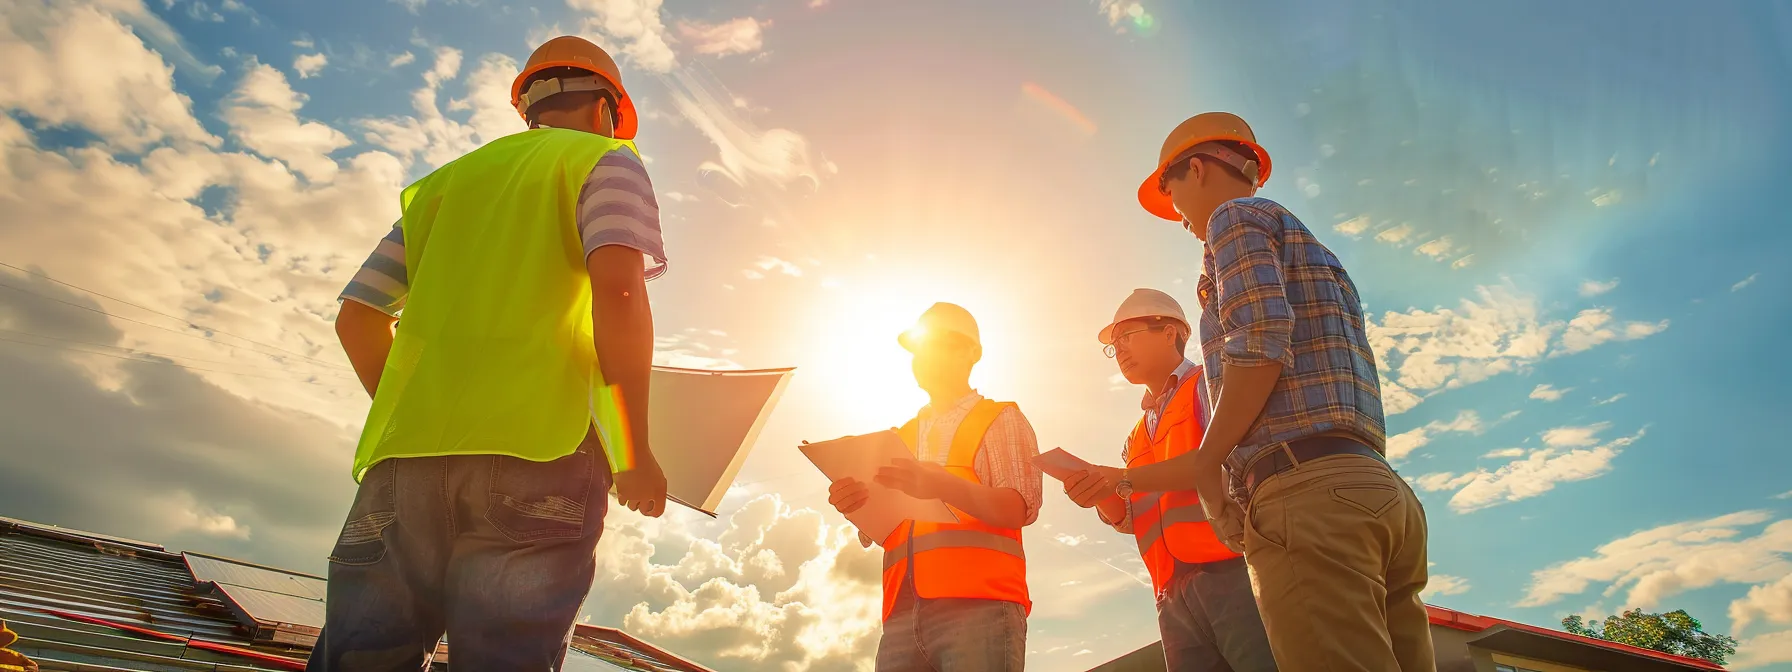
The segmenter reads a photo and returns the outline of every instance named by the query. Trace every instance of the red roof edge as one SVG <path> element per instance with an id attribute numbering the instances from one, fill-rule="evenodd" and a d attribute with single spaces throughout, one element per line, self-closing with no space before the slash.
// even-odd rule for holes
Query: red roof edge
<path id="1" fill-rule="evenodd" d="M 629 634 L 619 629 L 580 623 L 576 623 L 574 629 L 574 635 L 582 635 L 600 640 L 607 636 L 622 640 L 631 647 L 661 656 L 666 660 L 685 667 L 692 672 L 704 672 L 710 669 L 695 662 L 682 657 L 644 640 Z"/>
<path id="2" fill-rule="evenodd" d="M 1430 624 L 1470 632 L 1480 632 L 1495 626 L 1502 626 L 1626 653 L 1675 663 L 1699 669 L 1721 672 L 1726 668 L 1706 660 L 1670 654 L 1616 642 L 1587 637 L 1566 632 L 1507 620 L 1471 614 L 1426 604 Z"/>

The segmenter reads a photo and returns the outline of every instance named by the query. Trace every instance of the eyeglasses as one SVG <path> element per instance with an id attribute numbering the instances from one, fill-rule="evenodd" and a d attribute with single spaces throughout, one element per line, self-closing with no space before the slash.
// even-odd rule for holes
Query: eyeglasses
<path id="1" fill-rule="evenodd" d="M 1144 332 L 1159 332 L 1164 330 L 1169 325 L 1154 325 L 1132 330 L 1114 336 L 1112 342 L 1105 346 L 1103 350 L 1104 354 L 1109 358 L 1114 358 L 1117 353 L 1117 347 L 1121 344 L 1129 340 L 1134 335 Z"/>

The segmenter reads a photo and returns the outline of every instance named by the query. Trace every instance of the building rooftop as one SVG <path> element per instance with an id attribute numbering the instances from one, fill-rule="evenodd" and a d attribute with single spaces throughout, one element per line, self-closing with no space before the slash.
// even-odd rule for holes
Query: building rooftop
<path id="1" fill-rule="evenodd" d="M 43 670 L 252 672 L 260 670 L 301 670 L 322 626 L 326 583 L 322 577 L 193 552 L 173 552 L 161 545 L 0 517 L 0 617 L 21 637 L 13 648 L 37 661 Z M 581 624 L 576 627 L 564 669 L 573 672 L 712 672 L 704 667 L 616 629 Z M 445 642 L 434 657 L 435 669 L 442 669 L 450 655 Z"/>

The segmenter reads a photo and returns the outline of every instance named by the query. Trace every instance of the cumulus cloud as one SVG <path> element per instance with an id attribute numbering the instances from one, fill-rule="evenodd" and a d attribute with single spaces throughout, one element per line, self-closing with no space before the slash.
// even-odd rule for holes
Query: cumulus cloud
<path id="1" fill-rule="evenodd" d="M 327 56 L 321 53 L 296 56 L 293 67 L 295 72 L 302 79 L 307 79 L 318 74 L 327 66 L 328 60 Z"/>
<path id="2" fill-rule="evenodd" d="M 510 88 L 516 73 L 520 71 L 520 65 L 510 56 L 499 54 L 488 54 L 481 58 L 479 64 L 467 78 L 467 97 L 450 101 L 448 109 L 454 111 L 471 111 L 468 123 L 474 143 L 482 145 L 500 137 L 528 130 L 527 125 L 510 103 Z"/>
<path id="3" fill-rule="evenodd" d="M 1554 428 L 1541 435 L 1547 448 L 1532 451 L 1493 470 L 1481 469 L 1461 474 L 1447 472 L 1427 474 L 1414 479 L 1414 483 L 1426 491 L 1456 490 L 1449 503 L 1454 512 L 1465 513 L 1540 496 L 1554 489 L 1558 484 L 1595 478 L 1610 471 L 1612 461 L 1626 448 L 1644 435 L 1642 429 L 1632 435 L 1600 443 L 1596 435 L 1610 425 L 1603 423 L 1594 426 Z"/>
<path id="4" fill-rule="evenodd" d="M 1358 216 L 1338 223 L 1333 226 L 1334 230 L 1352 238 L 1357 238 L 1369 227 L 1370 219 L 1365 215 Z"/>
<path id="5" fill-rule="evenodd" d="M 1576 388 L 1556 388 L 1552 385 L 1548 384 L 1539 384 L 1529 393 L 1529 398 L 1551 402 L 1558 401 L 1564 397 L 1566 393 L 1573 391 Z"/>
<path id="6" fill-rule="evenodd" d="M 1684 592 L 1724 584 L 1753 586 L 1748 595 L 1731 603 L 1731 617 L 1743 620 L 1740 628 L 1759 620 L 1782 622 L 1788 614 L 1784 600 L 1785 579 L 1792 571 L 1792 520 L 1774 520 L 1771 513 L 1757 510 L 1732 513 L 1707 519 L 1668 524 L 1630 534 L 1598 547 L 1591 555 L 1567 560 L 1534 572 L 1519 606 L 1544 606 L 1602 585 L 1604 596 L 1623 595 L 1623 608 L 1655 608 L 1667 599 Z"/>
<path id="7" fill-rule="evenodd" d="M 1741 670 L 1752 669 L 1778 663 L 1792 663 L 1792 629 L 1742 639 L 1738 642 L 1736 655 L 1729 663 L 1730 669 Z"/>
<path id="8" fill-rule="evenodd" d="M 151 28 L 146 34 L 163 34 L 169 44 L 178 44 L 178 38 L 157 20 L 144 23 L 152 14 L 138 2 L 119 1 L 108 7 L 85 2 L 51 3 L 12 3 L 0 16 L 0 61 L 8 64 L 0 70 L 0 108 L 22 112 L 49 126 L 82 127 L 99 136 L 104 142 L 123 151 L 140 152 L 165 141 L 215 146 L 219 140 L 207 133 L 192 114 L 190 99 L 174 90 L 172 67 L 133 32 L 133 25 Z"/>
<path id="9" fill-rule="evenodd" d="M 1429 601 L 1439 597 L 1464 594 L 1469 591 L 1472 585 L 1466 578 L 1451 575 L 1439 574 L 1429 575 L 1427 586 L 1422 593 L 1422 597 Z"/>
<path id="10" fill-rule="evenodd" d="M 763 21 L 750 17 L 740 17 L 716 24 L 712 24 L 695 21 L 684 21 L 679 23 L 679 33 L 685 43 L 689 44 L 696 53 L 721 56 L 759 52 L 763 47 L 763 28 L 770 26 L 770 21 Z"/>
<path id="11" fill-rule="evenodd" d="M 273 67 L 252 61 L 243 79 L 225 102 L 222 113 L 235 139 L 247 148 L 269 158 L 280 160 L 313 182 L 328 182 L 337 174 L 338 164 L 327 155 L 349 145 L 353 142 L 344 134 L 330 126 L 315 121 L 302 121 L 296 116 L 307 97 L 292 90 L 285 75 Z"/>
<path id="12" fill-rule="evenodd" d="M 1458 308 L 1415 309 L 1384 313 L 1379 321 L 1371 319 L 1368 328 L 1370 343 L 1382 368 L 1385 411 L 1392 416 L 1416 406 L 1428 393 L 1465 386 L 1505 373 L 1524 370 L 1546 357 L 1583 352 L 1606 342 L 1641 339 L 1667 328 L 1669 322 L 1617 322 L 1607 309 L 1588 309 L 1570 321 L 1546 318 L 1535 298 L 1520 294 L 1508 284 L 1477 287 L 1476 297 L 1462 300 Z"/>
<path id="13" fill-rule="evenodd" d="M 663 74 L 672 71 L 677 65 L 677 57 L 671 47 L 661 15 L 662 0 L 566 0 L 569 7 L 584 14 L 584 26 L 588 32 L 600 33 L 619 44 L 620 53 L 636 66 L 646 71 Z"/>
<path id="14" fill-rule="evenodd" d="M 1497 449 L 1484 454 L 1483 458 L 1493 459 L 1521 457 L 1527 453 L 1523 448 L 1506 448 L 1502 449 Z"/>
<path id="15" fill-rule="evenodd" d="M 1471 410 L 1464 410 L 1453 419 L 1433 421 L 1424 426 L 1389 437 L 1386 442 L 1386 458 L 1395 461 L 1403 460 L 1416 450 L 1428 444 L 1436 435 L 1448 432 L 1479 433 L 1484 427 L 1477 413 Z"/>
<path id="16" fill-rule="evenodd" d="M 437 47 L 434 52 L 435 60 L 423 77 L 423 85 L 413 91 L 411 98 L 412 115 L 360 120 L 359 124 L 366 132 L 364 140 L 411 162 L 420 160 L 433 169 L 478 147 L 475 128 L 446 117 L 439 103 L 442 85 L 458 77 L 462 64 L 463 52 L 449 47 Z M 507 90 L 503 100 L 509 100 Z"/>
<path id="17" fill-rule="evenodd" d="M 416 55 L 408 50 L 391 58 L 388 63 L 388 68 L 397 68 L 416 62 Z"/>
<path id="18" fill-rule="evenodd" d="M 1427 256 L 1439 261 L 1447 259 L 1459 251 L 1453 241 L 1447 235 L 1424 243 L 1415 248 L 1415 254 Z"/>
<path id="19" fill-rule="evenodd" d="M 1581 284 L 1579 290 L 1580 295 L 1584 297 L 1592 297 L 1601 295 L 1609 292 L 1616 288 L 1619 284 L 1619 279 L 1615 278 L 1607 281 L 1584 280 Z"/>
<path id="20" fill-rule="evenodd" d="M 1376 235 L 1375 239 L 1380 242 L 1386 243 L 1392 245 L 1400 246 L 1410 238 L 1415 231 L 1411 225 L 1403 223 L 1397 226 L 1382 231 Z"/>
<path id="21" fill-rule="evenodd" d="M 1745 596 L 1732 602 L 1728 611 L 1735 631 L 1741 632 L 1756 622 L 1769 622 L 1779 624 L 1792 624 L 1792 573 L 1773 583 L 1753 586 Z"/>

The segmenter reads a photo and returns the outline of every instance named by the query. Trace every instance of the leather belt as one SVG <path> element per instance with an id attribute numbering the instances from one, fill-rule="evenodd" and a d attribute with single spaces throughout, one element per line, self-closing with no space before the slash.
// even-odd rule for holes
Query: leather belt
<path id="1" fill-rule="evenodd" d="M 1265 454 L 1256 459 L 1247 469 L 1244 481 L 1244 491 L 1247 502 L 1257 486 L 1271 477 L 1305 462 L 1329 456 L 1348 454 L 1370 457 L 1386 465 L 1386 458 L 1371 447 L 1351 438 L 1329 436 L 1296 440 L 1279 447 L 1275 446 L 1265 447 Z"/>

